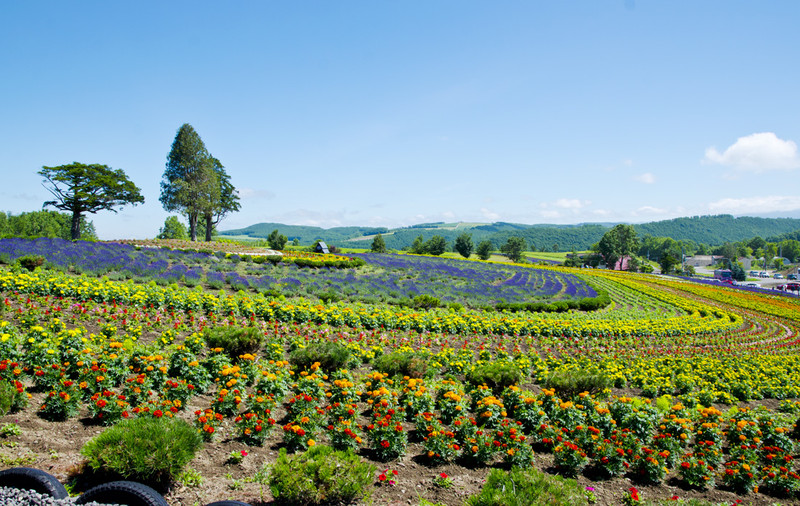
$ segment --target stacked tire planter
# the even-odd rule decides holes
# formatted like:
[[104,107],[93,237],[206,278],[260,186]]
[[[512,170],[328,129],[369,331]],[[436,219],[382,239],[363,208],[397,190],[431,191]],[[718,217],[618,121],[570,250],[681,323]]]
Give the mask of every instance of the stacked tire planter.
[[[35,468],[18,467],[0,471],[0,487],[6,487],[24,490],[32,490],[41,495],[64,501],[64,504],[74,504],[83,505],[92,503],[121,505],[126,506],[169,506],[164,497],[151,487],[137,482],[129,481],[115,481],[99,485],[91,488],[72,501],[64,485],[59,482],[57,478],[46,472]],[[226,500],[213,502],[206,506],[250,506],[245,502]]]

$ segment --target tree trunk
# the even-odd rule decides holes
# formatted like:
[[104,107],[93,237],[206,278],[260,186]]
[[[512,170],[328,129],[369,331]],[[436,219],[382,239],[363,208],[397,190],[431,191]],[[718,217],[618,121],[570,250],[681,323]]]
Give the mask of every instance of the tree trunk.
[[194,213],[189,213],[188,218],[190,230],[190,240],[195,243],[197,239],[197,221],[198,215],[195,211]]
[[80,226],[81,212],[73,212],[71,223],[71,240],[75,241],[80,239],[81,234],[80,230]]
[[205,215],[205,221],[206,227],[205,240],[206,242],[210,242],[212,239],[212,217],[210,214],[206,214],[208,215]]

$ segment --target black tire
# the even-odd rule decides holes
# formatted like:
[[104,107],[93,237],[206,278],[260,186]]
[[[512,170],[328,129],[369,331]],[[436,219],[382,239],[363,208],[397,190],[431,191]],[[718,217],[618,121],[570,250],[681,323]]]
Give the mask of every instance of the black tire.
[[205,506],[252,506],[249,504],[244,502],[233,500],[224,500],[222,501],[218,501],[210,503]]
[[46,495],[58,499],[64,499],[70,497],[64,486],[53,476],[48,473],[34,468],[18,467],[0,471],[0,486],[18,489],[33,490],[43,495]]
[[167,502],[157,491],[150,487],[140,483],[129,481],[116,481],[96,486],[90,489],[77,498],[74,504],[85,504],[93,501],[98,503],[117,504],[128,506],[168,506]]

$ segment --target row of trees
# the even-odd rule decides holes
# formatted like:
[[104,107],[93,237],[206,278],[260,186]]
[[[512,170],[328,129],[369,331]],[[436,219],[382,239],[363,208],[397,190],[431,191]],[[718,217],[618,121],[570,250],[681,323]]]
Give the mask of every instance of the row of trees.
[[[219,160],[210,154],[197,133],[190,124],[183,124],[178,131],[168,156],[166,167],[161,184],[160,200],[165,210],[180,212],[187,217],[189,224],[189,235],[192,241],[197,239],[198,219],[203,219],[206,241],[210,241],[213,227],[228,214],[240,210],[238,194]],[[70,214],[70,240],[81,239],[83,222],[87,213],[92,214],[105,210],[116,212],[126,205],[137,205],[145,202],[140,190],[128,177],[122,169],[114,169],[106,165],[74,163],[51,167],[45,166],[37,173],[44,178],[43,185],[55,198],[43,203],[43,207],[51,206]],[[180,234],[180,230],[172,223],[166,223],[162,233]]]
[[[42,237],[59,238],[67,240],[71,240],[71,215],[50,210],[40,210],[42,211],[25,212],[15,215],[11,213],[0,212],[0,238],[7,238],[16,237],[30,239]],[[80,239],[87,240],[97,240],[94,225],[83,217],[79,222]]]
[[[491,241],[487,240],[481,242],[475,247],[470,233],[462,233],[456,239],[453,246],[453,251],[458,253],[465,258],[469,258],[474,251],[481,260],[489,260],[494,247]],[[448,248],[446,240],[441,236],[434,236],[425,242],[421,234],[414,241],[409,249],[412,254],[426,254],[438,256],[446,252]],[[527,245],[522,237],[510,237],[504,245],[500,247],[501,252],[514,262],[521,262]],[[386,253],[387,249],[385,241],[381,234],[376,234],[370,247],[371,251],[377,253]]]

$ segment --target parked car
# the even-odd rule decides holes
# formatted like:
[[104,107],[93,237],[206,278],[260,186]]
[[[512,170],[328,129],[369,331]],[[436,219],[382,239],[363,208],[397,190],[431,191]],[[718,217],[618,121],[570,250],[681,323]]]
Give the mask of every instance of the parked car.
[[783,275],[779,273],[775,273],[773,277],[775,279],[783,279]]
[[789,274],[787,277],[788,280],[798,280],[798,278],[797,274]]
[[789,291],[795,291],[800,292],[800,283],[787,283],[785,289]]
[[762,270],[759,274],[759,277],[762,278],[769,278],[769,274],[767,272],[763,271]]
[[760,286],[758,283],[754,282],[746,282],[740,285],[744,287],[759,288]]
[[752,270],[747,274],[751,277],[759,277],[759,272],[757,271]]

